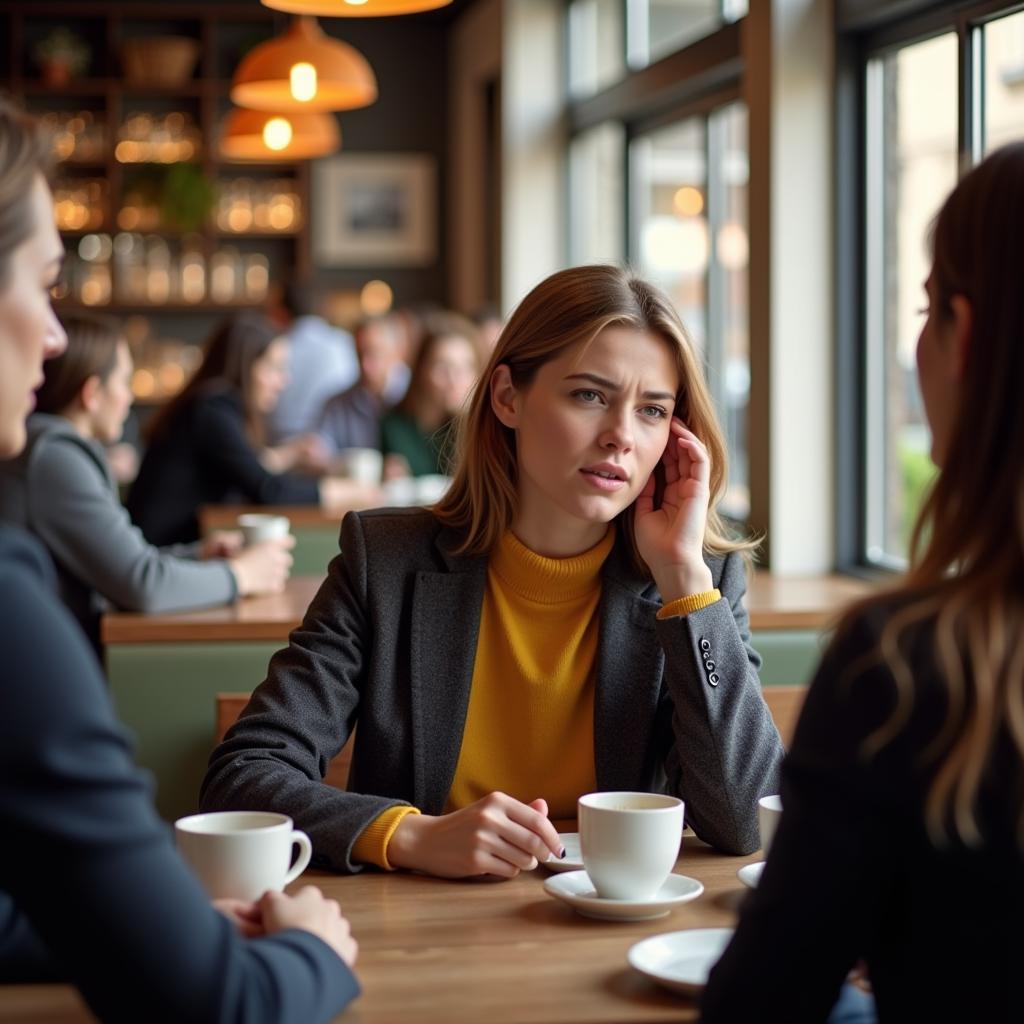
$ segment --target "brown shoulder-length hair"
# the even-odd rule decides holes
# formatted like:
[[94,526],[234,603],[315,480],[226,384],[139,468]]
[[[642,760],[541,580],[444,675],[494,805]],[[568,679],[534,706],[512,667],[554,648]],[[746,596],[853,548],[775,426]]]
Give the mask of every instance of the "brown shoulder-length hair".
[[[662,291],[624,269],[611,265],[590,265],[561,270],[540,283],[521,301],[504,328],[458,427],[453,484],[433,511],[442,521],[464,532],[460,552],[488,554],[514,519],[517,506],[517,463],[514,431],[504,426],[492,410],[489,383],[497,366],[507,364],[514,385],[521,390],[530,386],[540,368],[573,346],[588,344],[599,332],[611,326],[629,327],[663,339],[674,357],[681,385],[674,410],[707,447],[711,459],[710,506],[704,540],[705,551],[714,554],[752,550],[754,543],[730,538],[716,509],[727,482],[727,450],[696,351],[670,300]],[[622,514],[624,538],[639,569],[647,571],[634,542],[632,506]]]
[[67,336],[67,345],[62,353],[44,363],[44,381],[37,393],[37,411],[59,415],[69,409],[79,396],[86,381],[95,376],[103,383],[108,379],[116,364],[119,345],[125,341],[118,323],[111,318],[82,314],[61,316],[61,322]]
[[241,396],[247,429],[254,442],[262,441],[262,424],[251,395],[253,365],[282,333],[264,316],[254,312],[243,312],[227,318],[214,331],[207,341],[201,363],[182,390],[161,409],[153,419],[147,431],[148,440],[155,440],[165,433],[183,407],[199,395],[222,391],[233,391]]
[[26,201],[38,173],[48,179],[52,171],[51,140],[35,119],[23,113],[8,101],[0,98],[0,293],[7,287],[10,274],[10,261],[13,251],[33,233],[32,206]]
[[[910,640],[928,629],[947,703],[944,725],[923,756],[934,770],[924,809],[927,830],[937,846],[954,837],[971,846],[983,841],[976,813],[980,789],[999,737],[1007,734],[1020,762],[1024,763],[1024,405],[1020,393],[1024,372],[1024,142],[997,150],[962,179],[938,213],[933,230],[933,316],[946,323],[952,315],[952,296],[964,296],[972,310],[972,334],[950,439],[939,473],[925,499],[912,534],[909,573],[896,588],[852,607],[839,628],[847,628],[878,603],[898,599],[898,611],[890,615],[871,660],[886,662],[895,679],[897,703],[893,714],[866,742],[868,755],[898,736],[915,707],[914,665],[909,660]],[[1018,840],[1024,848],[1024,807],[1018,820]]]
[[477,371],[479,371],[479,351],[476,328],[470,321],[454,313],[433,313],[423,320],[424,329],[412,365],[408,388],[397,409],[415,419],[418,412],[418,404],[422,396],[430,361],[436,348],[447,339],[454,338],[465,339],[473,351]]

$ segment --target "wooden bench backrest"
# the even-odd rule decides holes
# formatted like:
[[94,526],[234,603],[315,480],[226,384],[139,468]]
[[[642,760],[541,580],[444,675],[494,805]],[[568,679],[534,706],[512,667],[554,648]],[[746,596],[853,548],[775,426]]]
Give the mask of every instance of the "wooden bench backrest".
[[[227,730],[237,719],[249,700],[249,695],[242,693],[218,693],[216,697],[216,727],[215,742],[220,742]],[[324,781],[328,784],[344,790],[347,786],[355,730],[345,746],[330,763]]]

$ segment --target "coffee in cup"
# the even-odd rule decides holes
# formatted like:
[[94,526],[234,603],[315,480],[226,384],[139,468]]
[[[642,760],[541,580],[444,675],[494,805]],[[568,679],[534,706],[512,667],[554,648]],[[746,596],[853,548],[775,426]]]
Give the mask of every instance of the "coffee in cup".
[[782,813],[781,797],[777,795],[770,795],[758,799],[758,820],[763,856],[767,858],[772,840]]
[[578,799],[578,826],[584,867],[599,897],[622,900],[646,900],[655,896],[672,870],[679,854],[684,818],[684,802],[673,796],[636,792],[605,792],[586,795]]
[[[297,878],[308,865],[312,854],[311,841],[305,833],[294,829],[292,819],[286,815],[268,812],[228,811],[192,815],[175,821],[176,842],[180,853],[199,878],[211,898],[234,898],[249,901],[259,899],[267,890],[280,891]],[[298,859],[292,864],[292,852],[295,845],[299,847]]]
[[282,540],[288,536],[290,531],[290,520],[285,516],[276,514],[250,513],[238,516],[237,524],[243,535],[245,546],[249,547],[264,542],[276,540]]

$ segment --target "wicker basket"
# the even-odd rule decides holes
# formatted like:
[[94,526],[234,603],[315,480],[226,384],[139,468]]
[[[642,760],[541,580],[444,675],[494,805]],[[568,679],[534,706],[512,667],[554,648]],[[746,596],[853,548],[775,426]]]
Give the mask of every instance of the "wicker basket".
[[182,36],[155,36],[130,39],[122,43],[122,62],[127,84],[139,86],[159,86],[170,87],[179,86],[190,80],[199,55],[199,41]]

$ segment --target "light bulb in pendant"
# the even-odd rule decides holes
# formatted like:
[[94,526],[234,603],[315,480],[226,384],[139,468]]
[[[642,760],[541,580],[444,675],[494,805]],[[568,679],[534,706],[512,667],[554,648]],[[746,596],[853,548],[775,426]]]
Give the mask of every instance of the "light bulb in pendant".
[[316,97],[318,87],[316,66],[308,62],[298,62],[290,68],[289,78],[291,95],[297,102],[308,102]]
[[292,139],[293,132],[291,123],[285,118],[277,116],[269,119],[264,126],[262,134],[264,144],[273,151],[280,151],[286,149]]

